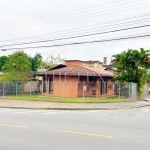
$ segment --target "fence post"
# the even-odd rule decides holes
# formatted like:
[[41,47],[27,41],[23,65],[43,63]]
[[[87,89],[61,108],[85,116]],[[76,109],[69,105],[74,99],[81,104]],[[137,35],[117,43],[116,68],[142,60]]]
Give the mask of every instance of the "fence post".
[[16,98],[17,96],[17,82],[16,84]]
[[128,83],[129,93],[129,101],[130,99],[130,83]]
[[106,88],[106,81],[105,79],[104,84],[103,95],[104,95],[103,99],[105,99],[107,95]]
[[120,88],[120,82],[118,83],[119,85],[119,101],[120,99],[120,91],[121,93]]
[[3,98],[5,94],[5,81],[3,84]]

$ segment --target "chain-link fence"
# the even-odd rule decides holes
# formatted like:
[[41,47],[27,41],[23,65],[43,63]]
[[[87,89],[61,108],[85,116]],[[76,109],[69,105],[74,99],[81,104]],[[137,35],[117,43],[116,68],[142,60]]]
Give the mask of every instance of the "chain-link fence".
[[119,98],[123,97],[127,99],[134,99],[138,97],[137,84],[135,83],[124,83],[118,82],[120,83],[115,83],[115,96],[116,94]]
[[73,81],[68,83],[64,81],[58,82],[49,82],[33,81],[30,81],[26,82],[6,82],[0,83],[0,96],[3,97],[13,98],[17,98],[28,99],[26,98],[33,99],[38,99],[42,98],[49,99],[58,99],[59,101],[63,101],[67,99],[71,99],[73,98],[85,100],[99,100],[97,99],[112,101],[116,99],[121,100],[127,100],[136,99],[138,96],[137,88],[137,84],[135,83],[124,83],[118,82],[118,83],[106,81],[102,81],[98,83],[94,82],[96,81],[90,82],[78,82],[78,83]]
[[7,96],[7,97],[11,96],[17,96],[26,95],[41,94],[41,92],[42,86],[41,88],[42,82],[38,81],[29,81],[27,82],[4,82],[0,83],[0,96],[4,96],[2,97]]

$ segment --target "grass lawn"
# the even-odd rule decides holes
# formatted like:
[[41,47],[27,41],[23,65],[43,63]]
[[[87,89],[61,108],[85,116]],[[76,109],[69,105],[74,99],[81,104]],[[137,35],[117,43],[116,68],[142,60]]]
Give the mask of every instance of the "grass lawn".
[[85,102],[90,103],[94,102],[95,103],[103,103],[118,102],[126,102],[130,100],[125,99],[127,98],[121,97],[119,100],[119,97],[115,97],[103,98],[63,98],[49,97],[45,97],[40,95],[36,95],[36,94],[29,96],[31,95],[27,94],[25,95],[10,96],[0,97],[3,98],[15,99],[22,100],[31,100],[40,101],[55,102],[60,102],[75,103],[80,102],[78,103],[83,103]]

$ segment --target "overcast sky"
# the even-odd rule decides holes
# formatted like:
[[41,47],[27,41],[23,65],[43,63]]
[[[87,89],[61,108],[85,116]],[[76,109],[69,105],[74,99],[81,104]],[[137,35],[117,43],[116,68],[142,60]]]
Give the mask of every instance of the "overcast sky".
[[[132,27],[150,25],[150,0],[105,0],[12,0],[0,0],[0,46],[20,43],[54,39],[69,37],[88,34],[94,33],[98,33],[120,29],[128,28]],[[50,55],[54,55],[55,56],[59,55],[63,58],[67,59],[90,60],[98,60],[102,61],[105,56],[110,60],[112,55],[123,51],[129,48],[133,49],[137,49],[141,48],[150,49],[150,38],[141,38],[135,39],[97,43],[56,47],[43,48],[35,49],[22,49],[25,47],[29,47],[53,45],[63,44],[75,42],[92,41],[98,40],[118,38],[126,36],[134,36],[141,35],[150,34],[150,27],[142,27],[132,30],[127,30],[123,31],[104,34],[100,34],[92,36],[87,36],[80,38],[74,38],[67,40],[60,40],[42,43],[31,44],[11,46],[6,46],[2,48],[6,49],[15,48],[19,48],[24,51],[29,55],[33,56],[37,53],[41,53],[45,60],[45,58]],[[0,51],[0,56],[12,54],[15,50],[8,50],[6,51]]]

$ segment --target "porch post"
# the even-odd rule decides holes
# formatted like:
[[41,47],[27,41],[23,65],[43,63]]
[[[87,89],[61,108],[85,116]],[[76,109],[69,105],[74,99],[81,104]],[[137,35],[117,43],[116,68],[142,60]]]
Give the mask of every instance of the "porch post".
[[50,76],[47,76],[47,88],[45,89],[47,89],[46,93],[49,94],[49,86]]
[[44,81],[44,76],[42,76],[42,94],[43,96],[44,85],[43,87]]
[[100,96],[100,79],[98,77],[96,81],[97,86],[96,91],[96,98],[99,98]]

